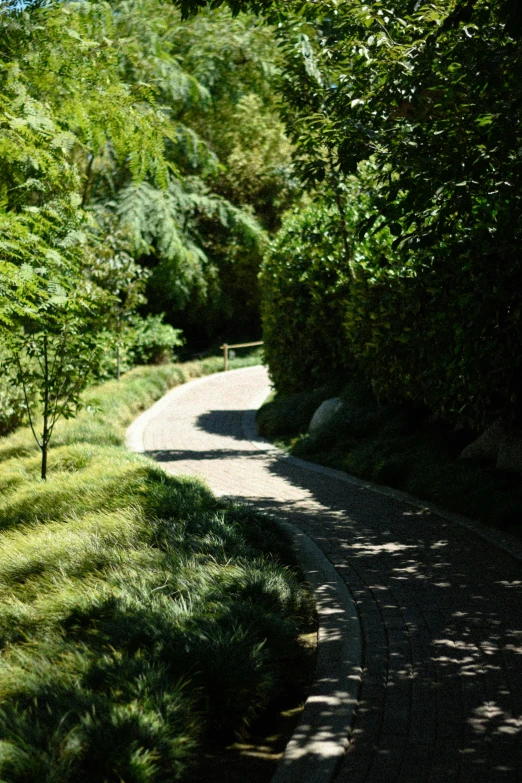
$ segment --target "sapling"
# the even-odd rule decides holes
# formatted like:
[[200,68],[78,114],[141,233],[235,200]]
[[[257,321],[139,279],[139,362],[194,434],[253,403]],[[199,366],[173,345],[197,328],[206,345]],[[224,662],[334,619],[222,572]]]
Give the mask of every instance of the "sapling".
[[96,331],[89,316],[94,311],[94,302],[82,297],[76,292],[68,295],[61,289],[47,303],[47,307],[38,313],[28,314],[10,330],[6,340],[6,355],[2,362],[2,366],[9,369],[12,380],[23,391],[26,413],[32,433],[41,452],[41,479],[46,480],[48,450],[56,423],[61,419],[67,419],[75,416],[81,404],[81,395],[90,379],[100,351]]

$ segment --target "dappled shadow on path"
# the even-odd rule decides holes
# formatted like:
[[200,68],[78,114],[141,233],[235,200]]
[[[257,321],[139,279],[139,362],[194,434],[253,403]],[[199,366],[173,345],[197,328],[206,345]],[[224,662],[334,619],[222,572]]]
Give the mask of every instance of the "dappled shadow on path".
[[265,497],[255,499],[256,504],[297,524],[321,546],[352,591],[360,613],[366,651],[361,701],[351,747],[339,773],[338,780],[405,781],[513,781],[521,780],[520,755],[522,725],[522,586],[519,563],[502,551],[452,523],[361,487],[344,483],[297,466],[286,460],[271,460],[269,472],[302,495],[291,502]]
[[[522,584],[520,563],[503,551],[453,523],[359,485],[353,485],[253,449],[240,427],[244,410],[217,410],[198,415],[195,423],[199,439],[204,432],[212,437],[187,443],[185,449],[148,451],[158,461],[169,464],[173,471],[193,467],[217,489],[297,525],[312,537],[331,561],[356,600],[362,627],[365,655],[360,699],[350,745],[336,777],[337,783],[466,783],[515,783],[522,780]],[[325,730],[323,749],[328,748],[328,716],[340,708],[347,683],[333,683],[333,699],[319,704]],[[226,481],[217,471],[226,471]]]

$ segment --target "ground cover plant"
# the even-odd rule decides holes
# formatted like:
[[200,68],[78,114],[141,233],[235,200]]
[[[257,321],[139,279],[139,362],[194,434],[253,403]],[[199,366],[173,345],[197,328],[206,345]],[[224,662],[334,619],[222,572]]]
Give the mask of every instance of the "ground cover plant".
[[117,382],[108,383],[87,394],[90,406],[59,430],[59,442],[49,452],[49,477],[45,483],[39,479],[39,455],[21,432],[1,442],[0,499],[0,644],[3,652],[0,667],[0,778],[14,783],[64,781],[136,783],[184,779],[201,748],[210,742],[230,742],[261,711],[291,688],[306,652],[297,637],[311,625],[310,599],[292,566],[287,542],[266,517],[217,499],[197,480],[169,477],[154,463],[119,446],[131,416],[189,370],[185,367],[139,367]]
[[[333,381],[318,388],[289,395],[274,394],[258,412],[257,421],[259,432],[296,456],[351,473],[359,477],[407,491],[415,496],[521,536],[522,491],[519,473],[500,470],[487,460],[458,458],[461,452],[475,437],[471,431],[454,427],[432,415],[428,408],[403,404],[379,404],[370,388],[364,383],[353,381],[343,386]],[[311,435],[307,431],[312,414],[323,400],[338,394],[345,404],[326,425]]]

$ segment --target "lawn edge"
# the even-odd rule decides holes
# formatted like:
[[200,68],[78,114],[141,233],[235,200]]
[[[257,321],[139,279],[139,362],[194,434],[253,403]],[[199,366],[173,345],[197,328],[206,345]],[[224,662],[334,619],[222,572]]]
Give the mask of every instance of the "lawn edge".
[[[362,633],[356,605],[350,592],[332,564],[315,543],[297,527],[274,517],[274,521],[290,536],[301,571],[312,587],[319,622],[317,660],[313,683],[298,724],[287,745],[271,783],[329,783],[335,775],[339,761],[345,754],[358,702],[362,671]],[[190,391],[193,386],[210,380],[213,376],[206,376],[173,388],[133,421],[127,430],[126,441],[127,448],[138,453],[145,452],[143,440],[147,428],[153,419],[164,412],[177,397]],[[255,416],[255,409],[246,412],[243,418],[243,428],[248,414]],[[247,367],[229,371],[236,374],[252,368]],[[266,393],[259,401],[258,408],[266,397]],[[248,439],[252,431],[248,428]]]

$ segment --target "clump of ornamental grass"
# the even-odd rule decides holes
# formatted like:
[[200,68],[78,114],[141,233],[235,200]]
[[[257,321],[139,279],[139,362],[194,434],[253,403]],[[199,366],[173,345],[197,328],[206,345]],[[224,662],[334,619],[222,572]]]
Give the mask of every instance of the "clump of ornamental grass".
[[298,635],[311,626],[311,602],[289,560],[288,542],[271,521],[250,509],[219,501],[197,480],[169,477],[153,462],[114,446],[80,443],[51,449],[48,481],[38,479],[38,454],[5,460],[0,467],[0,649],[0,778],[15,783],[53,783],[60,781],[148,783],[180,779],[208,738],[226,743],[239,734],[266,706],[289,688],[307,653],[299,644]]

